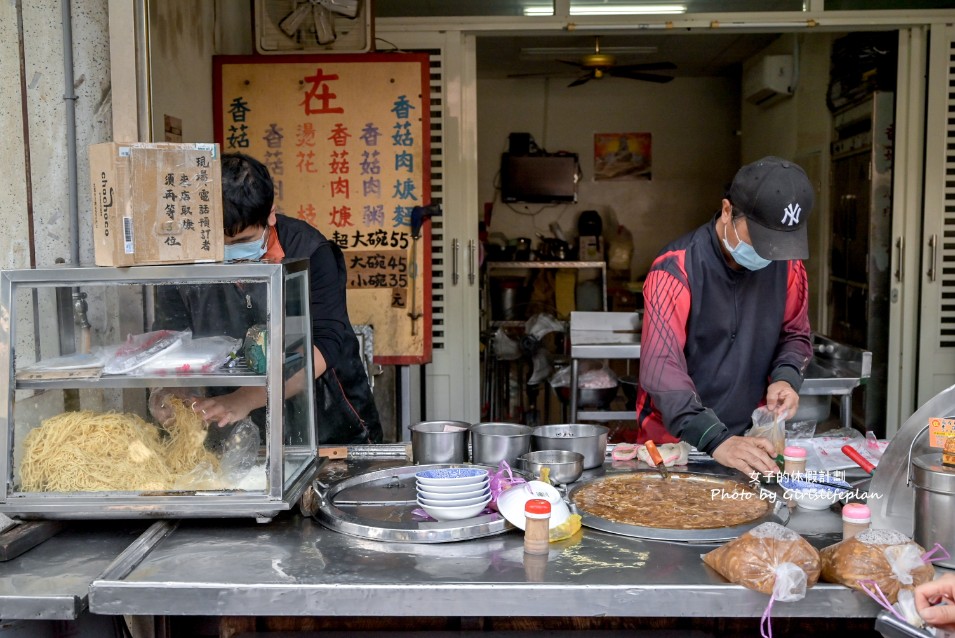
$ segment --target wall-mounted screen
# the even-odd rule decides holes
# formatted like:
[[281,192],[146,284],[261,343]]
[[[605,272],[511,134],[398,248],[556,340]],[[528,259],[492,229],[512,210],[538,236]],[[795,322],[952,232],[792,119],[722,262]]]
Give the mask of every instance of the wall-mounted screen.
[[506,153],[502,155],[501,172],[501,187],[502,201],[507,202],[545,203],[562,202],[576,202],[578,174],[578,156],[574,154],[540,155],[517,155]]

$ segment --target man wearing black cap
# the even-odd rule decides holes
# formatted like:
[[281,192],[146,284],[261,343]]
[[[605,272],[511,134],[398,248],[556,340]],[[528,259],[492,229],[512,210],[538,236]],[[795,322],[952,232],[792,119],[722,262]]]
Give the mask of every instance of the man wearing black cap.
[[741,436],[751,423],[751,412],[762,404],[782,418],[794,415],[798,406],[798,392],[812,354],[806,270],[801,260],[808,259],[807,221],[813,205],[813,189],[804,171],[797,164],[775,157],[767,157],[739,169],[718,214],[710,222],[668,245],[654,260],[644,286],[645,301],[637,414],[639,441],[672,442],[684,440],[726,466],[748,473],[776,471],[774,448],[767,439]]

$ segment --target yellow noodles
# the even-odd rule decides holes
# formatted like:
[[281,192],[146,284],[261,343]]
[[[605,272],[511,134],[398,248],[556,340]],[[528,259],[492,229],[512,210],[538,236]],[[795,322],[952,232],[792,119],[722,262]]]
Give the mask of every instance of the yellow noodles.
[[214,455],[204,448],[205,427],[202,421],[177,398],[166,398],[172,405],[175,416],[163,424],[169,436],[162,437],[158,427],[133,414],[126,413],[66,412],[45,420],[25,438],[23,459],[20,468],[21,490],[26,491],[57,491],[61,492],[126,490],[135,491],[169,490],[182,483],[183,476],[201,465],[211,470],[218,470],[218,462]]

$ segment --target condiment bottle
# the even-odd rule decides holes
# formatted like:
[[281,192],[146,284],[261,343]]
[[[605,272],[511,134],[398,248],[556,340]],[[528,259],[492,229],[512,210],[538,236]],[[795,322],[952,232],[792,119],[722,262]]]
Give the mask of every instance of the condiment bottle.
[[549,550],[549,521],[551,513],[551,503],[544,499],[529,499],[525,505],[525,521],[524,552],[530,554],[546,554]]
[[843,533],[843,541],[852,538],[861,532],[870,528],[871,515],[870,508],[866,505],[859,503],[849,503],[842,507]]
[[791,476],[798,474],[802,474],[806,472],[807,452],[805,448],[797,446],[787,446],[784,450],[783,458],[784,460],[784,474]]

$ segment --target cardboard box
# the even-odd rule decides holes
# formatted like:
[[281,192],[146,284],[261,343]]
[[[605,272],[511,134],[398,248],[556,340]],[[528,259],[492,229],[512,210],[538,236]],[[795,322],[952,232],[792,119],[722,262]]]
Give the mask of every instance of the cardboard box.
[[220,151],[217,144],[133,143],[114,143],[91,144],[89,154],[92,187],[95,264],[101,266],[123,266],[180,263],[196,263],[222,261],[224,257]]

